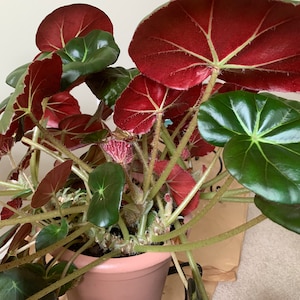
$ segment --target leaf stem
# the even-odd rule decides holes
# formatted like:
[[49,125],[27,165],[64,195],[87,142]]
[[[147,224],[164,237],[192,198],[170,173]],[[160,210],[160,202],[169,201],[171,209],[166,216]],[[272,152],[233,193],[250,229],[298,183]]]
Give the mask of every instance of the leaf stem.
[[175,222],[175,221],[194,196],[199,190],[201,187],[203,183],[209,175],[218,159],[220,154],[221,154],[221,148],[220,148],[215,155],[213,159],[203,175],[200,179],[191,190],[184,200],[182,202],[171,215],[167,222],[167,225],[170,225]]
[[191,228],[200,220],[214,207],[216,203],[218,203],[223,194],[228,188],[232,182],[233,181],[233,177],[229,176],[222,187],[218,190],[213,198],[206,204],[204,208],[203,208],[198,212],[196,214],[189,222],[182,225],[181,226],[181,227],[170,232],[162,235],[157,236],[153,236],[153,242],[162,242],[176,237],[184,233]]
[[[197,125],[197,118],[198,116],[196,112],[195,112],[184,135],[181,140],[177,147],[176,151],[174,153],[165,169],[162,173],[159,178],[155,184],[152,188],[149,195],[149,196],[152,200],[154,197],[159,191],[163,185],[166,181],[170,173],[180,157],[184,149],[193,133],[193,132]],[[216,69],[214,69],[211,76],[201,100],[204,101],[208,100],[212,92],[214,86],[216,82],[219,71]]]
[[188,242],[183,244],[175,245],[166,245],[162,246],[150,245],[135,245],[134,250],[138,252],[179,252],[192,250],[205,247],[214,244],[228,239],[247,230],[265,220],[267,217],[261,214],[249,221],[235,228],[212,237],[202,240],[194,242]]
[[35,222],[53,218],[61,216],[61,213],[65,215],[78,213],[82,213],[86,211],[88,207],[87,205],[82,205],[80,206],[72,207],[60,210],[62,211],[57,210],[51,211],[34,215],[33,215],[22,217],[13,218],[5,220],[1,220],[0,224],[0,228],[7,226],[15,225],[20,223],[24,224],[25,223],[33,223]]
[[32,254],[27,256],[21,257],[16,260],[0,265],[0,272],[2,272],[19,266],[24,264],[29,263],[49,253],[52,253],[57,249],[74,240],[74,239],[90,229],[93,225],[89,223],[88,223],[72,233],[63,239],[51,245],[36,252]]

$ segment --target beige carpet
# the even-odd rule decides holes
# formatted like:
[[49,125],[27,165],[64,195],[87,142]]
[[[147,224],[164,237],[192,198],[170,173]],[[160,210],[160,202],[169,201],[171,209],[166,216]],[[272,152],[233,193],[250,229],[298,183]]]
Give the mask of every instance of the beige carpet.
[[[300,300],[300,235],[293,233],[270,221],[266,220],[250,230],[246,233],[242,251],[241,260],[237,276],[237,281],[220,283],[214,293],[213,300]],[[257,215],[258,211],[252,204],[249,209],[249,217],[253,217]]]

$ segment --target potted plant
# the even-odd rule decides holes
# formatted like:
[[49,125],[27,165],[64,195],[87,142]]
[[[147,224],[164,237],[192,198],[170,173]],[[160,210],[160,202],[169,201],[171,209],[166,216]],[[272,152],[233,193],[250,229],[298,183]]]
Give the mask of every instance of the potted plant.
[[[282,1],[218,0],[174,0],[158,9],[140,23],[129,46],[129,53],[136,65],[134,69],[111,66],[117,61],[119,49],[113,38],[113,29],[109,18],[100,10],[89,5],[75,4],[59,8],[47,16],[38,27],[36,42],[40,52],[32,62],[17,69],[8,76],[7,81],[16,90],[1,103],[0,143],[1,155],[10,157],[12,167],[5,182],[0,182],[2,200],[1,227],[11,226],[1,238],[1,246],[10,245],[0,268],[1,296],[25,298],[35,294],[32,299],[47,297],[51,299],[63,294],[75,284],[74,280],[109,258],[154,252],[173,253],[186,251],[195,280],[188,286],[207,299],[199,271],[190,251],[225,239],[248,229],[267,217],[290,230],[300,233],[299,167],[300,141],[300,116],[299,103],[271,94],[271,92],[298,92],[300,84],[299,62],[299,43],[300,7]],[[220,201],[254,202],[262,211],[262,215],[218,236],[195,242],[188,242],[186,234],[200,219]],[[86,84],[100,101],[94,115],[81,114],[78,102],[70,92],[79,84]],[[85,266],[77,269],[73,263],[80,254],[95,251],[97,259]],[[16,144],[23,148],[24,155],[20,162],[15,162],[12,153]],[[210,164],[201,170],[196,166],[207,153],[213,154]],[[56,262],[67,247],[75,251],[67,262]],[[225,169],[217,175],[213,174],[214,165],[223,157]],[[37,284],[23,286],[24,280],[16,281],[20,275]],[[197,209],[200,199],[209,200],[203,209]],[[230,185],[235,179],[242,187],[231,190]],[[51,167],[45,172],[43,162],[52,159]],[[215,183],[220,183],[219,190],[209,190]],[[55,254],[56,259],[48,261],[47,253]],[[247,196],[250,191],[255,195],[251,199]]]

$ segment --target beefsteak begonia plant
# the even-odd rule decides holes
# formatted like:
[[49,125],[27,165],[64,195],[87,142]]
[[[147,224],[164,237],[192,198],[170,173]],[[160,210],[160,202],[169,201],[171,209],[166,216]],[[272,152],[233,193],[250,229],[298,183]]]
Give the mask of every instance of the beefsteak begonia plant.
[[[75,4],[57,8],[41,22],[36,35],[36,44],[40,52],[31,62],[13,71],[7,78],[7,83],[16,90],[1,103],[0,143],[1,157],[7,156],[13,164],[6,181],[0,182],[2,200],[1,227],[10,226],[0,240],[1,246],[7,250],[0,267],[0,294],[2,298],[15,294],[22,300],[36,293],[35,297],[54,299],[72,286],[72,281],[108,257],[152,251],[187,251],[196,282],[203,298],[207,300],[190,251],[224,239],[246,230],[267,217],[290,230],[300,233],[300,103],[271,94],[275,92],[296,92],[300,90],[300,7],[286,1],[252,0],[174,0],[159,8],[141,22],[133,36],[128,52],[137,67],[130,69],[114,66],[120,51],[113,37],[113,26],[107,15],[99,9],[85,4]],[[238,227],[213,238],[189,243],[184,235],[219,201],[254,202],[263,214]],[[45,255],[63,247],[71,248],[78,245],[76,255],[91,248],[101,250],[102,256],[93,264],[78,270],[71,263],[47,261]],[[98,109],[92,115],[80,113],[80,102],[72,94],[72,88],[85,83],[99,100]],[[22,159],[16,162],[12,154],[16,144],[24,151]],[[208,154],[212,157],[211,164],[199,169],[199,161]],[[224,162],[224,169],[215,176],[214,167],[220,160]],[[198,208],[199,199],[209,200],[202,210]],[[235,180],[242,186],[233,190],[228,187]],[[36,283],[22,285],[19,275],[25,279]],[[48,171],[43,169],[45,160],[49,160]],[[217,182],[221,187],[217,190],[211,189]],[[255,196],[249,198],[249,191]]]

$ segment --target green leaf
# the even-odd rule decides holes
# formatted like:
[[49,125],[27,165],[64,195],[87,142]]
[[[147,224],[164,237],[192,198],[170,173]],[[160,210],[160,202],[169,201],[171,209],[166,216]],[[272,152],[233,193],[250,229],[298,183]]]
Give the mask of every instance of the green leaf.
[[62,88],[65,89],[81,77],[94,73],[99,72],[106,68],[109,65],[113,64],[117,59],[120,51],[111,34],[105,31],[98,30],[94,30],[84,37],[78,37],[69,41],[63,49],[56,51],[62,59],[63,63]]
[[13,237],[17,230],[20,226],[20,224],[18,224],[14,226],[9,229],[4,233],[0,236],[0,248],[1,248]]
[[[0,299],[13,299],[24,300],[33,295],[39,291],[47,287],[47,281],[43,278],[44,272],[42,266],[38,264],[26,264],[16,268],[5,271],[0,273]],[[55,300],[56,298],[55,294],[51,293],[41,299],[45,300]]]
[[93,193],[93,195],[87,214],[87,220],[99,227],[107,227],[112,225],[118,222],[119,216],[119,212],[125,180],[124,172],[121,166],[115,163],[109,162],[99,166],[90,174],[89,179],[89,185]]
[[12,87],[15,88],[19,82],[19,81],[24,75],[27,71],[28,67],[29,67],[30,63],[28,63],[26,64],[21,66],[16,69],[9,74],[6,79],[6,83]]
[[0,133],[4,134],[9,127],[15,111],[13,107],[16,100],[19,95],[23,93],[24,88],[24,84],[21,82],[24,78],[27,73],[28,72],[26,72],[21,75],[22,76],[18,79],[19,81],[14,92],[7,98],[1,103],[1,111],[5,105],[5,109],[1,115],[0,124]]
[[[49,271],[46,278],[49,285],[56,282],[57,281],[62,278],[62,275],[65,271],[66,266],[69,264],[65,260],[54,265]],[[59,295],[57,296],[61,296],[65,294],[67,290],[68,290],[74,285],[77,280],[72,280],[74,281],[69,282],[66,284],[62,286],[61,286]],[[64,276],[66,276],[70,274],[76,270],[77,269],[75,265],[73,264],[71,264],[67,270]]]
[[265,198],[276,202],[290,204],[300,203],[300,118],[300,113],[296,105],[292,102],[275,96],[254,94],[247,92],[239,91],[216,95],[205,103],[201,105],[198,118],[198,126],[202,137],[212,144],[219,146],[224,146],[224,162],[227,169],[241,184]]
[[139,74],[138,70],[134,68],[130,69],[126,69],[121,67],[114,68],[107,68],[100,72],[92,74],[85,80],[87,84],[91,90],[97,97],[99,99],[104,101],[109,107],[113,106],[120,95],[134,77]]
[[257,207],[261,210],[263,214],[276,223],[290,230],[300,234],[300,204],[296,204],[292,205],[278,203],[271,201],[269,201],[257,195],[254,200]]
[[107,136],[108,132],[107,128],[102,130],[97,131],[86,135],[83,139],[83,143],[91,144],[92,143],[96,143],[101,141]]
[[43,228],[39,233],[36,239],[36,249],[37,251],[47,247],[61,240],[67,236],[68,232],[68,226],[67,222],[63,217],[61,220],[61,225],[51,224]]
[[193,278],[189,278],[188,281],[188,300],[200,300],[203,298],[200,295],[200,293],[197,287],[194,279]]

